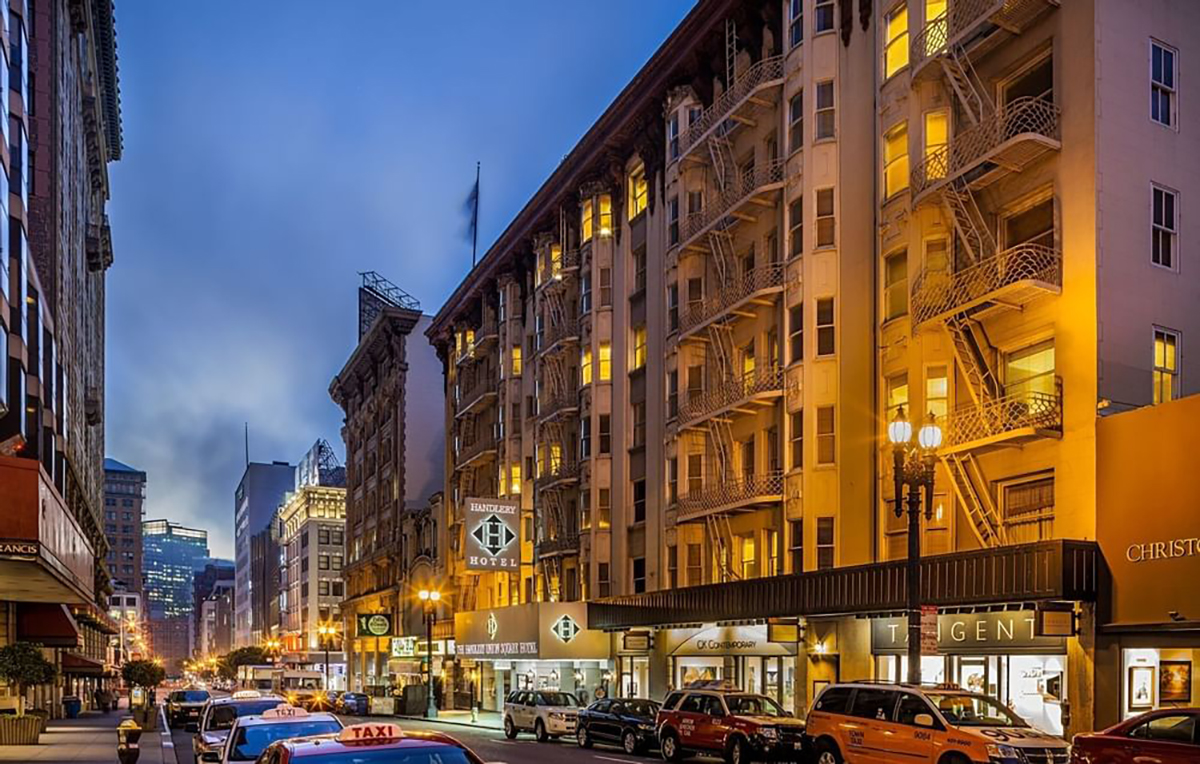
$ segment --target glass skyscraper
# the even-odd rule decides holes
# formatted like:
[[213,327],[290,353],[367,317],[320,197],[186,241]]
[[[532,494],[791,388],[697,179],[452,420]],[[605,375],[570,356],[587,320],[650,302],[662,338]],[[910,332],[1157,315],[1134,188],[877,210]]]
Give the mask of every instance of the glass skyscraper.
[[143,523],[145,592],[147,610],[151,619],[161,619],[189,615],[193,609],[193,575],[198,566],[202,569],[209,556],[206,531],[185,526],[165,520],[151,520]]

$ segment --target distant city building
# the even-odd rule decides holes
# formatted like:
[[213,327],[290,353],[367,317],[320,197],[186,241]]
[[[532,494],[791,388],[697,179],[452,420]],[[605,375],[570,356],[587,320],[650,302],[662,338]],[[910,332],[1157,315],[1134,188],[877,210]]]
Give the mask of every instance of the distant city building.
[[257,644],[271,632],[271,627],[278,624],[278,606],[275,604],[275,618],[271,617],[270,603],[275,600],[278,590],[279,555],[277,529],[273,528],[277,511],[286,493],[294,488],[295,467],[285,462],[278,461],[271,463],[249,463],[235,492],[235,537],[236,559],[235,588],[235,645],[239,647]]
[[105,458],[104,463],[105,480],[104,489],[105,532],[109,545],[107,560],[114,587],[117,591],[143,592],[143,548],[142,525],[147,477],[145,472],[111,458]]
[[190,615],[193,604],[193,577],[198,560],[208,557],[207,531],[188,527],[166,520],[144,521],[143,528],[145,547],[145,589],[148,614],[151,620]]
[[192,601],[194,605],[192,621],[193,654],[200,654],[204,652],[205,641],[201,635],[204,624],[202,609],[217,587],[227,582],[232,587],[235,575],[235,562],[218,558],[203,558],[197,560],[192,585]]
[[211,592],[198,606],[200,634],[193,653],[202,659],[216,658],[229,652],[233,645],[234,597],[234,580],[216,580]]
[[115,640],[113,662],[118,666],[129,660],[134,660],[147,657],[151,651],[150,637],[144,617],[142,596],[139,592],[117,592],[109,597],[109,615],[117,624],[119,632]]

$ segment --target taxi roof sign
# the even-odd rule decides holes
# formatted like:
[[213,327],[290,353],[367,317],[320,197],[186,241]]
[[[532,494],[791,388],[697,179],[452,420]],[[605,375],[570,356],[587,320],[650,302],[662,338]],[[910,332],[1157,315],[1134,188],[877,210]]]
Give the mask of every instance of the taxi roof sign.
[[337,737],[338,742],[349,743],[380,742],[395,740],[401,738],[403,734],[399,725],[388,723],[364,723],[344,727]]
[[286,718],[298,718],[310,716],[305,709],[285,703],[282,703],[277,706],[262,713],[260,717],[265,719]]
[[261,692],[254,690],[241,690],[233,693],[232,698],[236,700],[241,699],[261,698],[262,696]]

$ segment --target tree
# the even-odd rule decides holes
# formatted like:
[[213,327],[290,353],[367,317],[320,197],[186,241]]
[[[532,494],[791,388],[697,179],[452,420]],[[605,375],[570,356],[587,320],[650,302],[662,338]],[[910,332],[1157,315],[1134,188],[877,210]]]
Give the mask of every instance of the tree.
[[164,668],[156,662],[149,660],[133,660],[125,663],[121,671],[124,682],[131,687],[139,687],[145,689],[150,695],[166,678],[166,673]]
[[24,714],[24,698],[28,687],[32,685],[45,684],[53,681],[56,675],[55,665],[43,655],[40,644],[25,642],[17,642],[0,648],[0,675],[7,683],[16,687],[20,700],[18,707],[18,715]]
[[248,646],[233,650],[220,659],[218,671],[221,677],[228,680],[234,680],[237,676],[237,669],[243,665],[260,665],[268,663],[268,657],[266,651],[261,646]]

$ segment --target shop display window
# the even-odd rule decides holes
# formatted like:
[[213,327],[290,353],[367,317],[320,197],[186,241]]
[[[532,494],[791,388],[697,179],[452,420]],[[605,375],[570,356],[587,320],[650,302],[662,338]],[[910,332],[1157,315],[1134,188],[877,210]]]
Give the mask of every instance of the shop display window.
[[1195,660],[1200,657],[1200,651],[1187,648],[1138,648],[1122,650],[1122,711],[1125,718],[1160,708],[1185,707],[1194,705],[1200,695],[1200,682],[1196,678],[1194,670]]

